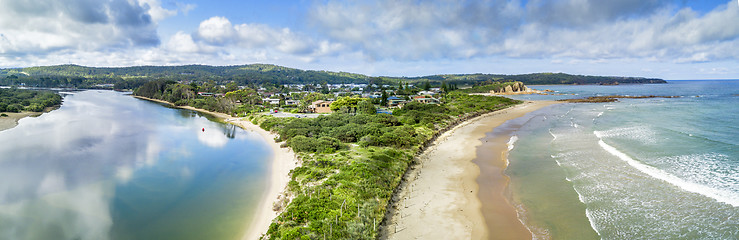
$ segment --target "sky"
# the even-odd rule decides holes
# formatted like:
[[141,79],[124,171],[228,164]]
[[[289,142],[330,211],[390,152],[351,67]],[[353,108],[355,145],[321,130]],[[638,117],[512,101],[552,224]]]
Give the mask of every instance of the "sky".
[[0,0],[0,68],[6,68],[71,64],[105,67],[200,64],[213,65],[272,64],[309,70],[343,71],[378,76],[420,76],[436,74],[477,73],[514,74],[541,72],[561,72],[573,74],[652,77],[667,79],[739,79],[739,0],[480,0],[476,1],[454,0],[384,0],[364,1],[296,0],[292,1],[208,0]]

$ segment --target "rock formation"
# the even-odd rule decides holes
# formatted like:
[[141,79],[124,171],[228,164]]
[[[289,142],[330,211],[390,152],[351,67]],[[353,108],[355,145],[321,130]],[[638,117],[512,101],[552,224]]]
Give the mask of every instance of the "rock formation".
[[522,82],[518,81],[509,84],[502,88],[495,90],[491,90],[490,93],[493,94],[507,95],[520,94],[528,94],[539,93],[539,91],[530,88],[525,86]]

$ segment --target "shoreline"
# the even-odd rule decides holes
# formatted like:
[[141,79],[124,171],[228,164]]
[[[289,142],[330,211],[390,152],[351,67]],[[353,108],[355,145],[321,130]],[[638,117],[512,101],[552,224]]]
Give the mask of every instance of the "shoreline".
[[[381,239],[403,239],[426,238],[453,239],[487,239],[491,237],[507,239],[531,238],[531,233],[518,218],[518,214],[515,208],[507,199],[504,190],[508,185],[507,177],[503,173],[504,167],[495,175],[495,182],[481,190],[478,180],[483,166],[477,164],[479,151],[488,132],[508,121],[550,105],[559,103],[554,101],[528,101],[522,104],[505,109],[485,114],[466,121],[443,133],[422,153],[418,156],[418,163],[410,169],[400,186],[400,190],[394,198],[395,202],[388,212],[388,217],[381,234]],[[502,138],[494,143],[486,143],[502,147],[504,151],[491,155],[491,162],[506,165],[506,159],[508,138]],[[496,199],[490,200],[487,196],[480,196],[484,192],[489,192],[487,188],[494,185]],[[486,209],[490,201],[497,209]],[[480,198],[485,198],[485,205]],[[484,214],[490,212],[494,214]]]
[[258,134],[265,140],[272,150],[273,154],[271,161],[268,183],[265,191],[265,195],[260,201],[249,225],[244,227],[245,231],[241,239],[247,240],[258,239],[267,231],[273,219],[277,217],[278,212],[273,211],[272,204],[280,198],[284,197],[284,191],[290,179],[289,172],[298,165],[297,155],[293,151],[288,148],[281,148],[279,143],[274,141],[277,135],[267,131],[241,117],[232,117],[226,114],[214,112],[189,106],[177,106],[166,101],[131,95],[132,97],[144,100],[161,103],[177,108],[190,110],[205,113],[216,117],[224,122],[238,126],[244,129]]
[[1,112],[8,115],[7,117],[0,117],[0,131],[11,129],[17,126],[19,121],[24,118],[27,117],[37,117],[43,114],[43,112],[24,112],[26,111],[18,113],[10,112]]
[[14,127],[18,126],[20,120],[27,117],[38,117],[46,113],[48,113],[61,107],[61,104],[50,107],[46,107],[42,112],[37,112],[23,111],[18,113],[8,112],[0,112],[9,116],[5,117],[0,117],[0,132],[3,131],[14,128]]

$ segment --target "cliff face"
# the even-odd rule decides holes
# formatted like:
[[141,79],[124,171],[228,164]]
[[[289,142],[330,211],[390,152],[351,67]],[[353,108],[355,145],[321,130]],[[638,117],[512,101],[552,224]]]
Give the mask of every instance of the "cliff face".
[[539,91],[526,87],[522,82],[518,81],[516,81],[511,84],[499,89],[490,91],[491,94],[501,94],[505,95],[520,94],[526,94],[539,93]]

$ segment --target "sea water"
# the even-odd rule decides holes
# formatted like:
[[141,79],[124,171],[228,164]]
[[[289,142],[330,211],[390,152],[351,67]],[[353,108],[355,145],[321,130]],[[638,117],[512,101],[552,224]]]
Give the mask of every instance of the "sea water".
[[545,100],[604,95],[653,95],[680,96],[676,98],[622,99],[612,103],[566,103],[554,105],[504,124],[521,126],[510,136],[516,140],[509,154],[509,166],[505,173],[511,177],[510,191],[522,219],[537,238],[570,239],[739,239],[739,94],[739,81],[671,81],[667,84],[603,86],[533,86],[537,90],[550,89],[565,95],[545,96],[518,96],[514,98],[530,100]]
[[34,118],[25,118],[14,128],[0,132],[0,233],[0,239],[240,239],[265,191],[267,175],[271,153],[265,141],[258,135],[230,125],[210,121],[206,116],[193,111],[168,108],[157,103],[141,100],[114,91],[85,91],[66,96],[61,108]]

